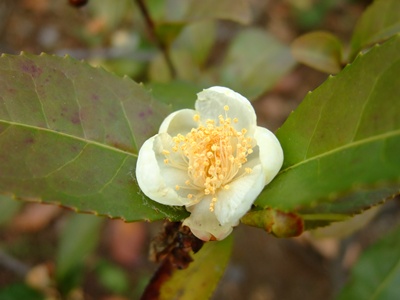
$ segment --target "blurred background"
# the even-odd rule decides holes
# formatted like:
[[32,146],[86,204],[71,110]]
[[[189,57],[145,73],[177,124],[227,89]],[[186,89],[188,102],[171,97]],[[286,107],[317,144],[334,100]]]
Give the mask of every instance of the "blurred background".
[[[219,84],[231,87],[252,100],[257,113],[259,124],[275,131],[297,106],[308,92],[321,84],[329,75],[295,62],[290,51],[290,45],[296,37],[313,30],[326,30],[338,36],[345,45],[349,42],[355,25],[360,15],[372,1],[360,0],[284,0],[248,0],[235,12],[225,15],[216,9],[216,16],[206,18],[200,13],[189,16],[182,14],[182,1],[75,0],[0,0],[0,52],[11,54],[27,53],[65,55],[84,60],[94,66],[100,66],[120,76],[126,75],[143,84],[156,99],[169,103],[175,108],[192,107],[195,99],[195,93],[208,86]],[[117,220],[109,220],[89,215],[77,215],[61,207],[15,201],[0,195],[0,299],[45,299],[59,299],[59,292],[68,291],[66,299],[138,299],[158,265],[148,260],[150,242],[162,228],[162,222],[146,223],[127,223]],[[294,239],[277,239],[258,229],[240,226],[234,230],[235,244],[231,261],[212,299],[246,299],[255,300],[290,299],[332,299],[346,281],[348,272],[362,250],[373,242],[400,218],[399,200],[393,201],[354,219],[352,225],[304,234]],[[150,22],[139,8],[139,3],[144,3],[151,18]],[[355,230],[371,220],[362,230],[351,233],[346,229]]]

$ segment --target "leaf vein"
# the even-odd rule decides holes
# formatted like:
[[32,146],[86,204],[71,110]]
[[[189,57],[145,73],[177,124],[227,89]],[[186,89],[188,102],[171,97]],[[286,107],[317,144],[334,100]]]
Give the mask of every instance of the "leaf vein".
[[299,166],[309,162],[332,154],[352,147],[376,141],[382,139],[386,139],[393,136],[400,135],[400,129],[396,130],[377,135],[367,138],[360,140],[358,140],[336,148],[318,155],[311,157],[300,162],[290,166],[280,171],[279,174],[284,173]]
[[370,89],[370,92],[367,99],[364,102],[362,106],[360,115],[359,116],[358,121],[355,127],[354,134],[353,132],[353,137],[352,142],[355,139],[359,130],[359,128],[361,124],[362,118],[365,112],[367,105],[371,99],[372,97],[372,92],[374,91],[375,85],[376,87],[378,80],[376,76],[373,84]]
[[45,123],[47,127],[47,128],[51,128],[49,123],[48,120],[44,107],[43,103],[40,98],[36,82],[31,74],[30,76],[34,86],[35,93],[37,97],[37,99],[40,105],[41,110]]
[[86,144],[77,155],[73,158],[66,162],[62,165],[56,169],[48,173],[47,175],[43,176],[43,178],[47,178],[51,176],[53,174],[61,170],[75,161],[79,158],[88,146],[88,144]]
[[118,168],[115,172],[113,176],[111,177],[109,181],[105,183],[103,187],[99,190],[99,193],[102,193],[106,187],[112,183],[124,165],[126,161],[128,158],[128,156],[125,156],[125,157]]
[[[307,146],[307,151],[306,149],[304,158],[305,160],[308,156],[309,150],[313,139],[317,130],[319,124],[321,120],[322,112],[323,108],[322,106],[318,116],[318,119],[314,127],[312,135],[311,134],[309,142]],[[327,102],[324,102],[323,106],[325,106],[325,103]]]
[[0,133],[0,137],[4,134],[9,130],[11,126],[10,125],[8,126],[1,132]]
[[69,78],[67,74],[64,73],[65,76],[71,81],[74,91],[74,100],[76,101],[78,108],[79,115],[78,113],[80,127],[82,128],[82,133],[85,139],[87,138],[86,132],[84,127],[83,124],[81,116],[81,105],[77,96],[76,88],[75,84],[75,80],[73,78]]
[[89,144],[112,151],[125,154],[126,155],[130,156],[137,157],[137,153],[128,152],[118,148],[116,148],[106,144],[103,144],[97,141],[89,140],[76,136],[63,132],[57,131],[47,128],[39,127],[25,124],[17,123],[16,123],[12,121],[0,120],[0,125],[1,123],[13,126],[26,128],[28,129],[50,133],[58,135],[75,140],[83,142],[87,144]]
[[123,112],[123,114],[129,128],[130,133],[133,141],[137,149],[138,146],[134,135],[133,130],[130,124],[128,117],[126,113],[126,110],[124,106],[124,104],[121,100],[120,104]]

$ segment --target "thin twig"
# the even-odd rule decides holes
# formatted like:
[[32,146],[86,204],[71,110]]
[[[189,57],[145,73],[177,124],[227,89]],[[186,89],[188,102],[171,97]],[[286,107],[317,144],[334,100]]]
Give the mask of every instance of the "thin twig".
[[23,263],[17,260],[0,249],[0,266],[1,266],[11,271],[21,277],[25,277],[25,276],[29,270],[29,267]]
[[144,19],[152,39],[153,39],[162,53],[166,62],[172,78],[176,78],[177,73],[172,61],[170,54],[169,49],[163,40],[157,35],[155,25],[145,4],[143,0],[135,0],[136,4],[137,4]]

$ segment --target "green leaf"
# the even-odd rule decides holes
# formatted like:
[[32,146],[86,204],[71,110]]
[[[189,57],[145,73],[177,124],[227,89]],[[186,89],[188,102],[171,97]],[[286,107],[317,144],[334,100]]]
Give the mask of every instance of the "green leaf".
[[150,0],[148,5],[152,16],[159,22],[167,23],[188,22],[200,21],[214,19],[226,19],[244,24],[248,24],[251,20],[251,10],[248,1],[244,0],[237,0],[233,1],[229,0],[221,0],[217,1],[209,0],[204,0],[200,1],[196,0]]
[[175,270],[170,279],[162,285],[160,293],[160,300],[167,300],[171,299],[180,300],[201,300],[210,298],[225,270],[229,261],[231,251],[233,244],[233,236],[231,235],[222,241],[214,242],[206,242],[200,251],[193,255],[194,261],[190,263],[189,267],[183,270]]
[[376,43],[381,42],[400,32],[400,1],[396,0],[375,0],[373,4],[368,7],[368,8],[361,17],[357,24],[352,37],[350,55],[350,61],[352,61],[359,51]]
[[18,212],[22,205],[22,203],[18,201],[16,201],[8,197],[1,195],[0,196],[0,213],[1,211],[0,218],[0,226],[7,222],[11,220],[14,215]]
[[[199,66],[196,63],[193,56],[188,50],[182,49],[171,49],[170,54],[172,62],[176,70],[178,80],[187,81],[191,81],[193,82],[197,80],[201,74]],[[151,81],[159,83],[167,83],[172,80],[172,76],[163,55],[160,52],[151,62],[148,71],[148,75]]]
[[0,289],[0,299],[3,300],[19,300],[23,299],[36,300],[46,300],[45,296],[40,293],[36,290],[22,283],[17,283],[8,286],[4,288]]
[[[198,82],[202,78],[200,70],[208,57],[215,40],[215,22],[211,21],[203,21],[186,26],[170,48],[170,54],[172,62],[176,70],[176,77],[180,80],[195,82]],[[172,80],[172,76],[163,55],[160,52],[150,63],[148,74],[151,81],[159,83],[168,83]]]
[[144,74],[145,67],[145,63],[134,60],[132,57],[115,57],[117,58],[112,58],[101,60],[95,61],[94,63],[102,67],[108,71],[116,74],[122,76],[127,76],[131,78],[136,78],[140,77],[143,72]]
[[342,45],[339,39],[331,33],[320,31],[308,33],[297,38],[292,44],[292,54],[297,61],[323,72],[335,74],[341,71],[342,57]]
[[65,292],[76,286],[82,277],[83,268],[83,264],[88,255],[94,251],[98,243],[100,235],[100,228],[104,220],[104,219],[92,215],[74,214],[69,219],[65,226],[60,238],[56,262],[56,276],[57,280]]
[[400,299],[400,293],[399,285],[400,279],[400,228],[398,228],[367,249],[361,256],[352,271],[348,284],[339,295],[338,299],[372,299],[376,300],[395,299]]
[[127,275],[123,268],[117,265],[107,261],[101,261],[96,267],[96,274],[99,281],[106,289],[115,293],[121,294],[122,293],[126,293],[131,285],[130,280]]
[[190,2],[190,6],[188,10],[187,9],[186,19],[194,21],[195,20],[214,19],[212,18],[223,19],[238,22],[244,25],[249,24],[252,18],[250,6],[248,1],[244,0],[238,0],[234,1],[228,0],[221,0],[217,1],[211,0],[204,0],[200,1],[194,0],[180,0]]
[[[237,0],[233,2],[230,0],[221,0],[217,1],[209,0],[204,0],[200,1],[196,0],[151,0],[147,3],[152,17],[156,24],[156,34],[169,46],[181,32],[186,24],[196,27],[196,22],[212,21],[216,19],[223,19],[238,22],[244,24],[249,24],[252,17],[249,3],[245,0]],[[203,50],[199,49],[201,51],[208,51],[209,46],[207,45],[211,35],[203,35],[203,31],[199,36],[193,35],[195,43],[201,44],[203,41]],[[199,53],[193,53],[197,56]]]
[[19,56],[1,56],[0,61],[0,149],[1,172],[0,177],[0,194],[14,195],[20,199],[53,203],[69,207],[77,211],[91,212],[112,217],[117,217],[130,221],[147,219],[152,220],[167,218],[181,220],[187,212],[183,209],[164,206],[151,201],[142,194],[134,180],[134,174],[138,149],[145,140],[157,132],[162,119],[170,112],[167,106],[153,101],[141,86],[126,78],[122,79],[101,69],[96,69],[72,59],[45,55],[38,56],[28,55]]
[[115,1],[113,0],[105,0],[101,1],[93,1],[87,6],[88,10],[94,19],[101,20],[102,24],[106,30],[110,31],[114,30],[123,22],[127,15],[129,15],[133,13],[132,1],[126,0]]
[[194,60],[198,66],[202,66],[207,59],[214,44],[216,37],[216,22],[212,20],[197,22],[196,23],[188,24],[183,30],[179,36],[175,41],[173,45],[174,49],[182,49],[188,51],[192,56]]
[[192,83],[181,81],[172,81],[167,83],[151,83],[148,85],[151,93],[154,98],[159,101],[167,104],[172,106],[174,111],[180,109],[189,108],[194,109],[195,101],[197,97],[197,93],[202,90],[200,87]]
[[298,210],[302,213],[354,214],[361,211],[400,191],[400,114],[400,85],[398,79],[400,72],[400,36],[396,36],[382,45],[374,47],[370,52],[357,58],[353,64],[348,66],[335,77],[331,77],[313,92],[308,94],[301,104],[278,131],[277,136],[283,148],[285,157],[283,166],[277,177],[266,187],[255,204],[262,207],[270,207],[286,211]]
[[280,43],[273,37],[264,31],[252,28],[244,30],[237,35],[233,41],[223,62],[220,70],[218,70],[220,78],[221,85],[229,87],[251,99],[255,99],[264,92],[273,87],[275,83],[285,75],[294,65],[294,61],[290,53],[290,49]]
[[322,227],[317,229],[312,232],[313,237],[320,238],[330,238],[343,239],[349,236],[359,230],[365,227],[377,214],[381,210],[382,206],[376,206],[361,213],[344,221],[340,222],[336,222],[329,225],[330,226]]

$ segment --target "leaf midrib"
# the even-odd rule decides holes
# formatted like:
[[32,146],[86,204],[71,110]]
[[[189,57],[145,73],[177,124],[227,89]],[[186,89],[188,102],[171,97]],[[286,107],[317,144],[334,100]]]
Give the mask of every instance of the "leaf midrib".
[[0,123],[7,124],[11,126],[26,128],[33,130],[42,131],[66,137],[70,139],[75,140],[81,141],[87,144],[89,144],[112,151],[135,157],[135,158],[139,157],[137,153],[128,152],[118,148],[112,147],[106,144],[101,143],[96,141],[87,139],[69,134],[64,132],[52,130],[52,129],[41,127],[20,123],[12,122],[13,121],[0,120]]
[[298,163],[296,163],[286,168],[281,170],[278,174],[279,175],[288,171],[295,168],[299,167],[299,166],[320,158],[322,158],[349,148],[364,144],[371,142],[377,141],[381,139],[392,137],[398,135],[400,135],[400,129],[396,130],[377,135],[367,138],[356,141],[354,141],[350,143],[333,149],[323,153],[306,159]]

